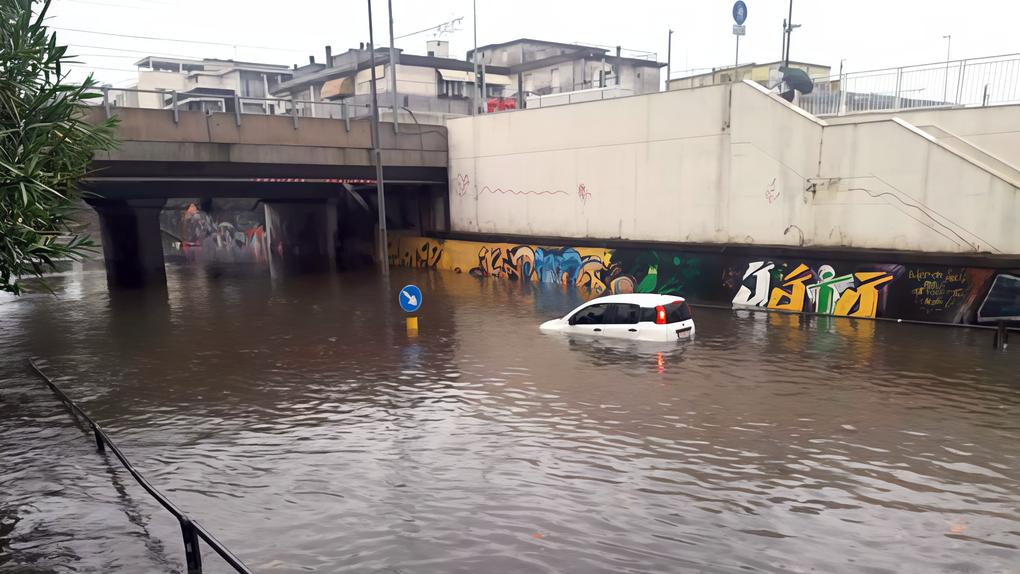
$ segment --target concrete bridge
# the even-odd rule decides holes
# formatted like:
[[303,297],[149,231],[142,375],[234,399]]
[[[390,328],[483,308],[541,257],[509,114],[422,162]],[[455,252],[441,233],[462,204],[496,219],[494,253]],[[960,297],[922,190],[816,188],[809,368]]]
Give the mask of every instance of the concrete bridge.
[[[84,183],[93,196],[87,200],[99,214],[108,277],[112,286],[141,286],[164,281],[162,245],[158,219],[160,211],[168,198],[255,198],[265,206],[267,229],[271,246],[270,260],[272,272],[329,269],[335,265],[337,218],[374,219],[377,206],[369,121],[261,115],[126,108],[116,110],[120,148],[99,154],[94,159],[95,172]],[[381,125],[381,144],[388,209],[400,210],[410,202],[425,208],[447,200],[447,138],[444,126],[401,124],[397,134],[389,123]],[[98,122],[106,116],[103,108],[88,109],[89,118]]]

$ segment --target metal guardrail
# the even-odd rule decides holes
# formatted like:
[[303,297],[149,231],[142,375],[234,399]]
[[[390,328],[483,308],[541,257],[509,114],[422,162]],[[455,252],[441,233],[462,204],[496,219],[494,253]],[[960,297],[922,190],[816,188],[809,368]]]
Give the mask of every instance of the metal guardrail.
[[915,109],[998,105],[1020,103],[1020,53],[980,58],[939,62],[921,65],[857,72],[814,79],[815,89],[811,94],[801,96],[797,105],[816,116],[831,116],[859,112],[891,111]]
[[63,392],[33,361],[29,359],[29,365],[44,381],[76,419],[80,416],[89,426],[94,436],[98,452],[105,452],[108,447],[131,475],[153,498],[180,522],[184,544],[187,569],[188,574],[200,574],[202,570],[202,562],[200,540],[204,540],[219,556],[237,572],[244,574],[254,574],[249,568],[210,533],[207,529],[187,515],[149,482],[134,467],[103,429]]
[[[288,98],[268,98],[196,92],[181,92],[174,90],[149,90],[103,86],[98,91],[101,96],[101,104],[107,117],[114,115],[118,109],[159,109],[172,111],[174,122],[179,124],[181,111],[203,111],[207,113],[224,113],[233,114],[237,126],[241,126],[245,115],[292,116],[294,128],[298,130],[300,118],[344,119],[346,131],[350,131],[350,120],[370,117],[372,106],[367,96],[353,96],[340,101],[319,101]],[[462,117],[470,112],[467,102],[463,102],[463,110],[455,109],[454,101],[441,105],[421,106],[419,101],[407,101],[417,113],[437,117],[443,121],[448,117]],[[398,121],[408,122],[416,119],[402,112],[408,109],[406,105],[398,105]],[[393,113],[392,102],[379,99],[379,113]],[[400,99],[405,100],[418,96],[407,96]]]
[[588,102],[619,98],[634,95],[634,90],[617,86],[612,86],[603,88],[593,88],[569,92],[558,92],[542,95],[530,95],[525,100],[525,107],[529,109]]

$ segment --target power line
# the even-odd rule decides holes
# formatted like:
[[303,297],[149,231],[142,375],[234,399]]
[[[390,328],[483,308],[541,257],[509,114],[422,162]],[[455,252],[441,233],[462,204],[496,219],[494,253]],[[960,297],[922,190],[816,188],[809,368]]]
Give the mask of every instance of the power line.
[[140,55],[166,57],[185,58],[199,58],[199,56],[178,54],[163,52],[158,52],[139,50],[135,50],[109,47],[105,46],[71,43],[68,45],[78,48],[86,48],[97,49],[136,54]]
[[463,21],[463,17],[459,17],[421,30],[397,36],[394,37],[394,40],[402,39],[430,31],[435,30],[440,34],[456,31],[455,26]]
[[65,65],[69,68],[81,69],[86,71],[97,70],[111,71],[130,72],[135,73],[139,70],[135,69],[106,67],[94,66],[83,64],[68,63]]
[[292,49],[275,47],[225,43],[221,42],[211,42],[171,38],[150,36],[134,35],[86,30],[74,28],[56,27],[51,27],[54,29],[64,31],[136,39],[162,41],[206,45],[211,45],[236,48],[239,47],[256,49],[273,50],[306,53],[306,50]]
[[76,3],[103,6],[123,8],[142,9],[146,9],[145,7],[137,5],[123,4],[117,4],[98,1],[90,0],[63,0],[66,2],[72,2]]

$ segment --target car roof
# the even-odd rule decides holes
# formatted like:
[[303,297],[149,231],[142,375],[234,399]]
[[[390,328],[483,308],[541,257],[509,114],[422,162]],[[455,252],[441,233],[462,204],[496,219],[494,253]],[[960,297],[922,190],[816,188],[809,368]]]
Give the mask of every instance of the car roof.
[[588,303],[612,303],[635,304],[644,307],[652,307],[660,305],[664,305],[685,300],[683,297],[667,295],[644,293],[633,293],[631,294],[619,294],[600,297],[593,299]]

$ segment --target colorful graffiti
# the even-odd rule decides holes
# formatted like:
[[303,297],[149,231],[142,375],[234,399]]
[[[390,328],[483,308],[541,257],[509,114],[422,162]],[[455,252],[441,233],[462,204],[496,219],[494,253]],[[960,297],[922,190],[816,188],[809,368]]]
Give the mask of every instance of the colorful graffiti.
[[208,261],[252,261],[263,263],[268,261],[267,241],[264,223],[260,220],[261,210],[230,210],[224,219],[224,213],[217,213],[216,217],[200,209],[194,204],[190,204],[185,210],[164,210],[160,217],[161,227],[170,239],[169,254],[178,253],[189,261],[201,260]]
[[584,288],[593,293],[602,293],[607,289],[603,279],[607,265],[600,254],[583,254],[574,248],[544,248],[525,245],[517,245],[510,247],[481,247],[478,253],[478,264],[469,271],[471,275],[481,277],[497,277],[546,283],[556,283]]
[[679,294],[695,302],[834,316],[865,318],[888,317],[931,321],[972,322],[977,306],[995,274],[992,269],[864,263],[845,261],[787,260],[749,257],[720,253],[638,248],[598,248],[448,240],[408,236],[391,237],[390,252],[391,264],[453,271],[479,277],[490,277],[573,286],[592,296],[621,293]]
[[804,263],[799,263],[791,269],[782,267],[771,261],[760,260],[750,262],[744,272],[736,293],[730,302],[736,307],[764,307],[770,309],[797,312],[811,312],[828,315],[875,318],[879,310],[884,287],[903,272],[898,266],[838,275],[832,266],[825,264],[814,270]]

